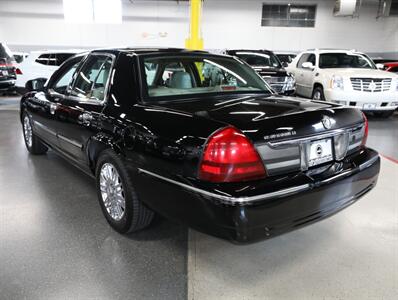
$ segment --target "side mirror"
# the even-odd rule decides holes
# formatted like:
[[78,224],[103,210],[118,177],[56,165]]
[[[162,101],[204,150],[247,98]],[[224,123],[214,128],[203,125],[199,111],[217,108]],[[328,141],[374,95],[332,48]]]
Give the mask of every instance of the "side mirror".
[[385,66],[383,64],[379,63],[377,64],[376,65],[377,69],[382,70],[386,69],[385,68]]
[[302,68],[312,70],[316,69],[315,68],[315,66],[310,62],[306,62],[302,63]]
[[285,68],[287,68],[289,64],[286,62],[282,62],[282,66]]
[[30,92],[33,91],[43,91],[44,89],[45,84],[47,81],[47,79],[45,78],[37,78],[35,79],[34,79],[27,81],[25,85],[25,89]]

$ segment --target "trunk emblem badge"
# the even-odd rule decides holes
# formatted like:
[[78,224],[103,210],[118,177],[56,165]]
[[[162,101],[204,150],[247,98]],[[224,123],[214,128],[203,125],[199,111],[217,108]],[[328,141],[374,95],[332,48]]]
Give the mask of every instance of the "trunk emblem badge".
[[325,129],[330,129],[332,127],[332,123],[331,119],[327,116],[324,116],[322,120],[322,123]]
[[317,152],[318,157],[321,157],[323,152],[322,146],[321,145],[317,145],[316,150],[316,154]]

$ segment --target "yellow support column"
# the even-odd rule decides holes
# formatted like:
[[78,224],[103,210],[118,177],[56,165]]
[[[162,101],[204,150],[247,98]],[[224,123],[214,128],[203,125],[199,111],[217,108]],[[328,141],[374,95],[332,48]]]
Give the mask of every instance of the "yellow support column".
[[196,50],[203,50],[204,46],[203,40],[201,36],[201,28],[202,6],[202,0],[190,0],[190,35],[188,39],[187,38],[185,44],[187,49]]

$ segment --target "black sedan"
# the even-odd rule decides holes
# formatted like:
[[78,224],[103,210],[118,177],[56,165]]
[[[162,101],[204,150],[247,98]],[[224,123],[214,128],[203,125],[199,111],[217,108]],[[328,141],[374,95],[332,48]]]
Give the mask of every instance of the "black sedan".
[[65,62],[43,86],[44,79],[29,81],[27,86],[31,91],[21,99],[20,115],[27,150],[33,154],[44,154],[50,148],[96,179],[99,202],[109,224],[121,234],[146,228],[151,222],[155,212],[204,232],[240,243],[246,243],[268,238],[328,217],[353,203],[375,186],[380,168],[379,154],[365,146],[368,128],[367,120],[359,110],[323,102],[284,97],[274,94],[260,76],[241,60],[228,56],[214,55],[204,52],[173,49],[106,49],[76,56]]

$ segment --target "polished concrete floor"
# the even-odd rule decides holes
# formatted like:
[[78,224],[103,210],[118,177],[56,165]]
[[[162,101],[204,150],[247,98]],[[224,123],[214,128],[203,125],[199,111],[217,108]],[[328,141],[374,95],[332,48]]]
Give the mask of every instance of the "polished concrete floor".
[[124,236],[117,233],[110,228],[104,218],[98,204],[93,180],[51,152],[44,156],[29,156],[24,147],[17,111],[0,110],[0,299],[8,300],[17,299],[186,299],[187,291],[187,229],[162,219],[157,220],[150,229],[134,235]]
[[44,156],[29,156],[23,143],[17,111],[18,103],[17,98],[0,98],[0,299],[231,299],[393,299],[398,293],[398,165],[392,161],[398,158],[398,115],[388,119],[370,118],[370,132],[368,144],[392,160],[383,159],[381,176],[377,187],[362,200],[332,218],[294,232],[257,244],[246,246],[236,246],[218,239],[201,234],[160,218],[148,230],[128,236],[119,235],[108,226],[97,203],[93,180],[51,152]]

